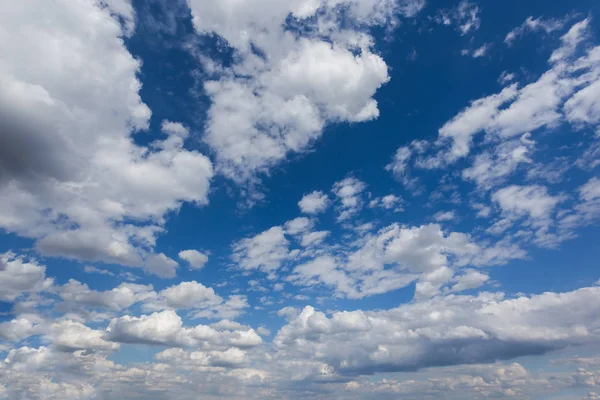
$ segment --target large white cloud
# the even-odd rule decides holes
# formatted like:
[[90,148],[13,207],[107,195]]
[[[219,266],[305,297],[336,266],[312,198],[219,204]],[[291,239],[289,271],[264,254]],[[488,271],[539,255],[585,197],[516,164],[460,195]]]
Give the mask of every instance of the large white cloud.
[[103,339],[104,331],[100,330],[94,330],[79,322],[67,320],[52,324],[48,338],[54,346],[58,349],[66,351],[81,350],[115,350],[119,348],[119,344]]
[[173,311],[169,310],[139,317],[125,316],[113,319],[107,328],[106,338],[114,342],[162,345],[176,347],[200,347],[204,345],[209,347],[214,346],[232,346],[242,348],[250,348],[262,344],[262,339],[251,328],[244,331],[219,331],[207,325],[199,325],[192,327],[184,327],[181,318]]
[[[224,39],[236,52],[236,61],[230,69],[219,67],[216,79],[206,82],[204,86],[212,101],[208,116],[205,141],[216,151],[218,170],[236,181],[249,181],[284,159],[288,153],[305,151],[311,143],[322,135],[323,129],[328,123],[366,121],[377,117],[379,113],[377,104],[373,97],[378,88],[389,80],[387,65],[381,57],[372,50],[374,39],[362,28],[394,21],[400,15],[412,16],[422,8],[423,0],[334,0],[298,0],[283,2],[268,0],[222,1],[217,4],[206,0],[187,0],[192,12],[194,26],[199,33],[213,33]],[[289,17],[303,29],[299,30],[287,26]]]
[[366,311],[334,312],[329,316],[308,306],[293,320],[279,331],[274,341],[283,358],[309,354],[312,360],[327,363],[338,374],[367,374],[379,371],[409,371],[426,367],[494,361],[526,355],[534,355],[579,344],[597,343],[600,338],[600,326],[594,304],[600,299],[600,288],[585,288],[572,292],[559,294],[547,293],[530,297],[504,298],[503,294],[481,293],[476,296],[449,296],[412,304],[407,304],[388,311]]
[[79,282],[75,280],[71,279],[68,283],[59,288],[59,294],[68,307],[85,307],[105,309],[116,311],[120,311],[140,302],[154,298],[156,295],[151,285],[141,285],[129,283],[121,283],[119,286],[107,291],[98,291],[89,289],[88,285]]
[[[147,146],[137,146],[131,136],[134,131],[147,128],[151,112],[138,96],[141,84],[136,76],[141,64],[125,48],[122,37],[132,32],[134,17],[131,3],[121,0],[99,2],[95,0],[55,1],[49,2],[38,0],[18,4],[11,1],[0,6],[0,45],[3,49],[0,59],[0,118],[2,122],[0,174],[0,227],[37,240],[37,249],[46,254],[86,260],[111,262],[140,267],[146,266],[145,258],[152,254],[156,236],[162,229],[165,213],[178,208],[182,201],[205,204],[212,171],[211,161],[197,152],[184,150],[183,144],[189,133],[184,129],[172,129],[173,123],[163,124],[165,137]],[[168,261],[159,267],[155,261],[148,261],[148,269],[162,276],[173,276],[176,264]]]

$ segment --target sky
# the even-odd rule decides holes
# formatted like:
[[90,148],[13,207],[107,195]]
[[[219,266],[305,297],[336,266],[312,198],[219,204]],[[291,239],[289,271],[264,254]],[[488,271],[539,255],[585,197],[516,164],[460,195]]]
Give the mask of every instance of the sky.
[[504,0],[27,0],[0,2],[0,399],[291,399],[461,399],[599,400],[600,390],[600,3],[592,0]]

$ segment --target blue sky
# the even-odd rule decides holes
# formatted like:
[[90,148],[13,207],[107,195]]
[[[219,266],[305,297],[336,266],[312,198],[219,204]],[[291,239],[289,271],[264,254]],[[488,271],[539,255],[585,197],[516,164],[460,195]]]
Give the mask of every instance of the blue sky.
[[422,398],[465,399],[498,398],[584,400],[600,399],[600,283],[598,242],[600,211],[600,5],[591,0],[559,1],[294,0],[104,0],[35,1],[0,5],[0,10],[0,172],[0,360],[0,398],[305,399]]

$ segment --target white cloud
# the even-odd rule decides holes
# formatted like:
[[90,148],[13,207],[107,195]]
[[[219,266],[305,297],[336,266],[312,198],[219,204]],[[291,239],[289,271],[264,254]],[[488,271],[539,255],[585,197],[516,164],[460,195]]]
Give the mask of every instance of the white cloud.
[[566,19],[550,19],[546,20],[541,17],[535,19],[529,16],[522,25],[514,29],[506,35],[504,43],[511,47],[517,39],[529,32],[542,31],[547,34],[563,29],[566,23]]
[[[20,4],[10,2],[0,5],[1,45],[3,50],[0,60],[0,116],[3,131],[0,164],[0,228],[36,240],[36,249],[45,254],[94,262],[100,261],[144,268],[147,258],[152,259],[156,236],[163,228],[165,215],[170,211],[177,210],[183,201],[206,205],[209,183],[213,173],[210,161],[198,152],[184,149],[185,132],[175,123],[165,123],[165,138],[144,146],[137,145],[131,136],[133,132],[147,128],[151,112],[138,96],[141,84],[136,76],[141,64],[126,50],[122,37],[133,32],[134,11],[129,1],[115,0],[101,4],[94,0],[52,1],[35,0]],[[166,276],[173,274],[172,266],[155,271]],[[157,266],[151,259],[149,269]],[[51,60],[40,64],[39,59]]]
[[146,258],[144,266],[147,271],[160,277],[165,278],[172,278],[176,276],[176,270],[178,266],[178,263],[161,252],[160,254],[151,254]]
[[320,191],[314,191],[310,193],[303,196],[298,205],[303,213],[310,214],[318,214],[326,210],[330,203],[328,196],[324,193]]
[[50,332],[47,337],[53,345],[58,349],[66,351],[81,350],[115,350],[119,348],[119,344],[108,341],[104,339],[104,331],[96,330],[90,328],[79,322],[67,320],[53,323],[50,328]]
[[481,24],[481,21],[479,17],[480,10],[477,5],[466,0],[462,0],[455,9],[447,10],[440,10],[435,18],[435,22],[445,25],[456,25],[457,28],[463,36],[473,31],[478,30]]
[[408,166],[408,162],[412,156],[412,151],[410,147],[406,146],[402,146],[396,150],[392,162],[386,166],[386,170],[391,171],[394,176],[398,178],[402,178],[405,174]]
[[183,282],[177,285],[172,286],[161,291],[157,299],[157,304],[151,307],[162,305],[166,308],[179,309],[202,308],[218,304],[222,302],[222,298],[216,294],[212,288],[208,288],[201,284],[195,281]]
[[467,270],[463,275],[457,276],[454,280],[456,283],[449,289],[453,292],[459,292],[467,290],[479,288],[483,285],[489,280],[489,276],[485,274],[475,270]]
[[402,206],[402,198],[392,194],[384,196],[375,198],[369,202],[369,208],[381,208],[387,210],[392,210],[395,212],[400,212],[404,210]]
[[208,257],[207,255],[196,250],[185,250],[179,252],[178,255],[180,259],[187,261],[191,269],[199,269],[203,268],[208,261]]
[[231,319],[236,318],[244,313],[250,306],[247,297],[244,295],[232,295],[226,300],[225,300],[219,304],[214,305],[204,309],[194,310],[193,318],[220,319],[226,318]]
[[164,363],[173,364],[180,366],[185,365],[193,367],[206,367],[210,366],[217,367],[238,367],[248,362],[245,351],[235,348],[230,348],[224,351],[217,350],[206,352],[201,351],[187,352],[182,349],[173,348],[162,351],[155,356],[156,360]]
[[289,235],[295,235],[304,234],[310,231],[314,226],[314,221],[308,218],[304,217],[300,217],[289,221],[285,223],[284,227],[285,229],[285,233]]
[[367,374],[378,371],[411,371],[426,367],[491,361],[511,357],[537,354],[578,344],[597,343],[600,338],[600,331],[595,316],[595,306],[600,296],[600,288],[586,288],[563,294],[550,293],[507,300],[502,294],[483,293],[476,296],[456,296],[440,297],[427,301],[403,305],[395,309],[384,311],[367,311],[335,312],[329,317],[309,306],[279,331],[274,341],[282,358],[311,353],[311,359],[326,362],[336,374]]
[[341,222],[348,219],[353,216],[362,208],[363,202],[361,195],[366,188],[366,184],[354,177],[349,177],[335,183],[332,190],[339,202],[338,209],[338,215],[337,220]]
[[417,285],[415,297],[420,299],[439,295],[444,287],[449,287],[453,278],[464,265],[494,265],[501,264],[512,258],[521,258],[525,255],[522,250],[506,244],[499,243],[495,245],[481,246],[477,244],[467,235],[455,232],[446,235],[439,225],[434,224],[414,227],[407,227],[393,224],[376,233],[367,235],[359,243],[359,248],[349,251],[325,248],[324,252],[295,266],[286,280],[296,285],[308,287],[322,285],[332,288],[337,297],[360,298],[385,293],[405,287],[415,281]]
[[121,283],[118,287],[105,291],[98,291],[89,289],[88,285],[79,282],[75,280],[71,279],[68,283],[57,289],[59,295],[69,307],[82,307],[99,308],[118,311],[128,308],[137,303],[142,302],[155,297],[156,295],[151,285],[141,285],[129,283]]
[[[550,68],[537,80],[522,87],[515,83],[505,88],[499,93],[477,99],[439,129],[438,147],[443,147],[436,155],[418,159],[416,164],[423,168],[439,168],[468,155],[471,149],[474,136],[482,131],[486,133],[486,139],[499,142],[543,128],[555,128],[565,120],[577,124],[597,124],[594,110],[599,107],[596,103],[597,81],[600,76],[600,50],[596,47],[590,49],[579,60],[573,57],[577,49],[589,34],[589,18],[574,25],[562,38],[562,45],[555,50],[549,60]],[[445,144],[450,144],[450,150],[446,148]]]
[[84,267],[84,272],[88,273],[89,274],[98,274],[112,276],[116,276],[113,272],[95,267],[93,266],[87,265],[85,266]]
[[[209,113],[205,140],[217,155],[217,166],[220,172],[239,182],[249,180],[283,160],[288,153],[305,151],[323,132],[323,128],[329,123],[367,121],[380,115],[373,94],[389,80],[387,64],[372,50],[374,39],[361,28],[393,22],[398,14],[413,16],[423,5],[422,1],[363,0],[359,1],[297,0],[287,2],[255,1],[242,3],[224,1],[215,6],[210,0],[189,0],[194,26],[199,33],[213,33],[224,39],[235,51],[237,61],[214,80],[206,82],[204,87],[212,101]],[[305,29],[293,33],[285,27],[288,17]],[[337,12],[340,6],[345,7],[344,18]],[[257,57],[253,49],[262,53],[266,57]]]
[[455,160],[468,154],[472,143],[473,135],[477,133],[486,127],[492,117],[498,113],[501,106],[510,100],[515,98],[518,92],[516,85],[512,85],[502,90],[499,94],[492,95],[475,101],[468,107],[441,128],[439,132],[441,138],[453,138],[451,153],[447,156],[451,160]]
[[586,202],[591,202],[600,199],[600,178],[594,177],[587,182],[579,188],[579,195],[582,200]]
[[39,316],[30,314],[24,314],[10,321],[0,323],[0,338],[7,341],[17,342],[41,332],[41,324],[42,320]]
[[551,62],[555,62],[562,61],[572,56],[578,45],[586,39],[589,34],[589,29],[590,19],[588,18],[573,25],[567,33],[561,37],[562,46],[553,52],[550,59]]
[[481,46],[475,49],[469,50],[466,49],[461,52],[462,55],[469,56],[473,58],[481,58],[485,56],[488,52],[492,45],[491,43],[486,43]]
[[530,139],[531,134],[524,134],[521,138],[506,141],[501,143],[487,151],[482,152],[476,156],[471,166],[462,172],[462,177],[466,180],[473,180],[481,189],[488,189],[503,182],[511,174],[516,171],[520,164],[533,162],[529,156],[532,152],[536,143]]
[[184,327],[181,318],[173,311],[168,310],[138,317],[124,316],[112,320],[107,328],[107,339],[117,342],[162,345],[177,347],[198,347],[203,345],[210,346],[232,346],[242,348],[250,348],[262,344],[262,339],[251,329],[245,331],[221,332],[205,325],[198,325],[194,327]]
[[51,288],[54,282],[52,278],[46,278],[45,272],[46,268],[32,259],[26,261],[24,257],[9,252],[0,255],[0,301],[13,302],[21,296],[28,293],[37,293]]
[[511,185],[497,191],[492,195],[492,199],[502,208],[503,212],[515,217],[528,216],[534,219],[548,219],[558,203],[564,200],[564,196],[554,196],[550,195],[545,187],[536,185],[526,186]]
[[515,79],[515,75],[514,73],[510,73],[504,70],[498,80],[500,84],[504,85],[514,80]]
[[456,216],[454,211],[448,211],[444,212],[440,211],[434,215],[434,219],[438,222],[443,222],[455,220]]
[[312,232],[305,233],[302,237],[301,242],[301,246],[305,247],[317,245],[324,241],[331,233],[328,231],[316,231]]
[[250,270],[259,269],[269,273],[279,268],[284,260],[288,257],[288,252],[289,242],[285,237],[284,231],[282,227],[276,226],[251,238],[244,239],[234,244],[233,249],[234,252],[232,258],[243,269]]
[[148,311],[165,310],[190,310],[189,317],[196,319],[201,318],[212,319],[235,318],[244,313],[245,309],[249,307],[246,296],[240,295],[232,295],[226,300],[214,292],[214,289],[205,286],[195,281],[183,282],[164,289],[157,293],[153,293],[153,296],[148,296],[141,309]]
[[385,168],[386,170],[391,172],[395,179],[400,182],[415,195],[420,193],[422,189],[418,186],[418,179],[410,177],[410,172],[409,163],[415,153],[422,154],[427,150],[429,143],[424,140],[416,140],[411,142],[409,146],[402,146],[397,149],[390,163]]

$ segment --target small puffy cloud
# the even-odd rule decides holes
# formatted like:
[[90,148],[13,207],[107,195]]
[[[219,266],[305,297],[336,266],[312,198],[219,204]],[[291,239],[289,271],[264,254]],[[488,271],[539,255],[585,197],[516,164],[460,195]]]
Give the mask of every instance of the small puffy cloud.
[[534,219],[543,219],[548,218],[558,204],[564,200],[564,196],[553,196],[549,194],[546,187],[537,185],[525,186],[511,185],[495,192],[492,196],[493,201],[497,203],[505,213],[511,216],[518,217],[526,215]]
[[208,260],[208,256],[205,254],[196,250],[185,250],[178,253],[179,258],[187,262],[191,269],[200,269],[204,267]]
[[299,207],[302,212],[308,214],[318,214],[325,211],[329,207],[330,201],[328,195],[320,191],[314,191],[310,193],[305,195],[304,195],[298,204]]
[[158,254],[152,254],[147,257],[145,261],[145,269],[150,272],[162,278],[172,278],[176,276],[176,270],[179,264],[174,260],[162,253]]
[[305,247],[317,245],[321,243],[330,235],[330,231],[316,231],[312,232],[305,233],[302,237],[301,242],[301,246]]
[[244,313],[245,309],[249,307],[246,296],[240,295],[232,295],[226,300],[214,292],[214,289],[205,286],[195,281],[190,281],[171,286],[157,293],[146,301],[142,306],[143,309],[148,311],[161,310],[189,310],[191,318],[197,319],[199,318],[214,319],[235,318]]
[[311,230],[314,226],[314,221],[308,218],[304,217],[300,217],[293,220],[286,222],[284,226],[286,234],[291,235],[296,235],[305,233]]
[[340,222],[344,221],[353,216],[363,207],[363,201],[361,197],[362,194],[366,188],[366,184],[354,177],[349,177],[335,183],[332,190],[338,200],[338,215],[337,220]]
[[50,332],[46,337],[52,344],[56,348],[63,351],[86,350],[115,350],[119,348],[119,344],[108,341],[104,339],[104,331],[92,329],[79,322],[67,320],[58,322],[52,324],[50,328]]
[[226,318],[231,319],[236,318],[244,313],[250,306],[246,295],[232,295],[226,300],[224,300],[220,303],[204,309],[194,310],[192,317],[195,318],[218,319]]
[[41,329],[43,321],[39,316],[30,314],[23,314],[12,320],[0,323],[0,338],[6,341],[14,342],[18,342],[33,335],[41,333]]
[[166,308],[175,309],[205,308],[205,307],[218,304],[222,302],[222,298],[215,294],[214,290],[203,285],[195,281],[183,282],[160,291],[156,300],[156,304],[148,305],[149,308],[162,306]]
[[288,255],[289,241],[286,239],[283,227],[277,226],[263,232],[253,237],[240,240],[233,247],[233,260],[243,269],[249,270],[258,269],[269,272],[279,269],[283,261],[287,259]]
[[11,252],[0,254],[0,301],[13,302],[23,294],[32,293],[36,293],[47,290],[52,287],[54,281],[50,278],[46,278],[45,274],[46,270],[45,266],[39,264],[33,259],[28,260]]
[[456,216],[454,211],[447,211],[445,212],[441,211],[437,213],[434,216],[435,221],[440,222],[445,222],[455,220]]
[[387,210],[392,210],[395,212],[399,212],[403,211],[402,202],[403,204],[402,198],[392,194],[384,196],[375,198],[369,202],[369,208],[381,208]]
[[176,135],[185,138],[189,136],[189,130],[184,126],[180,123],[164,120],[161,125],[161,130],[166,133]]
[[456,282],[451,288],[451,292],[459,292],[467,290],[479,288],[483,285],[489,280],[489,276],[485,274],[475,270],[467,270],[464,274],[459,276],[455,277],[454,281]]

